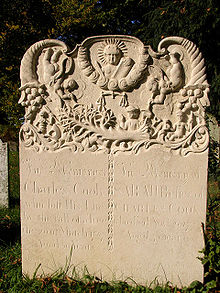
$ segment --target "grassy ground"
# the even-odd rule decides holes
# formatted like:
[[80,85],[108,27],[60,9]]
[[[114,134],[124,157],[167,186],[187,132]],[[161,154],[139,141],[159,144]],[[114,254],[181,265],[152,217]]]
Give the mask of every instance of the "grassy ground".
[[20,202],[20,198],[19,196],[20,192],[19,175],[19,155],[18,151],[9,151],[9,191],[10,207],[12,207],[19,206]]
[[219,208],[220,204],[219,191],[219,185],[215,178],[210,178],[209,182],[208,193],[207,225],[204,233],[206,246],[203,251],[204,255],[202,261],[205,268],[205,284],[195,281],[187,288],[178,289],[173,287],[168,283],[160,287],[156,281],[152,283],[151,288],[147,287],[139,286],[135,283],[131,286],[125,282],[109,283],[89,275],[85,275],[82,279],[67,276],[66,271],[58,272],[51,276],[46,278],[36,278],[35,276],[31,279],[26,276],[22,276],[21,265],[20,223],[19,210],[19,183],[18,160],[18,152],[10,152],[9,157],[10,166],[9,170],[10,182],[10,209],[0,209],[0,293],[12,293],[29,292],[33,293],[48,292],[54,293],[63,292],[87,292],[91,293],[96,292],[174,292],[178,293],[183,292],[218,292],[219,281],[218,276],[220,272],[220,217]]

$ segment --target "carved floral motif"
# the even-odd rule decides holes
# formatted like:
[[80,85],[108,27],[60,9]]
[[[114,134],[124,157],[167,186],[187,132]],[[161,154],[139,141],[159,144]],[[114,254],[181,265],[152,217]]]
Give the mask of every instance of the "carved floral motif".
[[[205,107],[209,105],[208,94],[209,86],[206,80],[204,61],[198,49],[192,42],[180,37],[172,37],[162,40],[158,47],[158,52],[154,52],[150,46],[145,46],[136,38],[125,36],[104,36],[88,38],[71,52],[63,42],[56,40],[46,40],[38,42],[29,48],[22,59],[21,68],[21,97],[19,101],[25,108],[25,122],[20,131],[20,137],[25,146],[34,148],[38,151],[58,151],[64,148],[70,148],[74,151],[81,151],[88,150],[92,152],[100,151],[110,153],[125,151],[136,153],[142,150],[147,150],[153,145],[160,145],[186,156],[190,152],[203,152],[208,147],[208,132],[205,124],[204,115]],[[117,103],[117,108],[111,107],[112,103]],[[131,96],[135,91],[135,99]]]

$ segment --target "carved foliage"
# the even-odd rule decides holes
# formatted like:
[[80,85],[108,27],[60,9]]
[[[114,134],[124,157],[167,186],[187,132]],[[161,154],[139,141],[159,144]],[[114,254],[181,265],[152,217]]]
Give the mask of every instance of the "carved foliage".
[[[137,38],[122,36],[89,37],[71,53],[63,42],[55,40],[45,40],[37,43],[28,49],[22,60],[21,69],[21,97],[19,101],[25,108],[25,122],[20,131],[20,138],[26,147],[32,147],[39,151],[57,151],[66,148],[70,148],[74,151],[81,151],[88,150],[93,152],[100,151],[111,153],[122,151],[127,151],[136,153],[141,150],[146,150],[153,145],[160,145],[186,156],[190,152],[202,152],[208,147],[208,134],[204,118],[204,107],[209,105],[207,94],[210,89],[206,80],[204,61],[198,49],[191,41],[178,37],[172,37],[162,40],[158,47],[158,52],[154,52],[149,46],[144,46]],[[121,98],[119,104],[114,100],[116,96]]]

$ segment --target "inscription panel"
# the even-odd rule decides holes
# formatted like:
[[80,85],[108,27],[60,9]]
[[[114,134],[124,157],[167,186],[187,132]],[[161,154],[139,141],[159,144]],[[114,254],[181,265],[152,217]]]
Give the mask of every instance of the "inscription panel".
[[[50,273],[64,266],[71,252],[71,265],[75,266],[81,273],[86,265],[90,273],[106,279],[124,279],[131,276],[138,282],[152,281],[156,275],[159,281],[166,282],[166,278],[179,285],[187,284],[196,279],[203,280],[203,270],[200,262],[197,258],[203,246],[201,222],[205,223],[206,203],[206,171],[200,164],[205,161],[206,154],[192,154],[188,157],[175,156],[157,148],[140,155],[122,155],[102,154],[98,160],[96,155],[80,154],[73,154],[69,150],[59,154],[30,154],[21,148],[22,156],[21,163],[21,204],[23,259],[23,271],[32,274],[40,263],[39,273]],[[193,270],[188,274],[189,265]],[[44,163],[47,155],[47,164]]]
[[97,162],[95,156],[92,157],[85,154],[75,155],[68,151],[63,153],[57,154],[31,154],[31,156],[21,148],[22,158],[20,162],[21,172],[21,213],[22,223],[23,265],[24,271],[33,273],[37,265],[41,264],[40,272],[49,272],[64,266],[67,259],[71,252],[74,265],[81,263],[87,264],[87,260],[91,259],[95,255],[108,251],[108,226],[109,222],[108,215],[108,169],[107,156],[103,155],[101,160]]
[[[178,156],[174,156],[162,150],[156,149],[139,156],[131,156],[121,155],[115,158],[115,193],[114,202],[115,210],[114,214],[115,230],[115,245],[123,255],[123,267],[120,272],[126,271],[126,267],[130,267],[130,274],[138,276],[143,283],[147,276],[148,280],[152,280],[157,276],[158,280],[162,282],[166,282],[166,278],[177,284],[189,283],[196,279],[202,280],[203,276],[203,270],[200,262],[197,258],[199,255],[198,251],[203,247],[203,237],[201,227],[201,222],[205,223],[206,205],[206,171],[201,165],[201,161],[206,159],[203,154],[195,155],[185,158]],[[187,273],[187,266],[193,268],[190,274]],[[129,260],[132,254],[132,261]]]

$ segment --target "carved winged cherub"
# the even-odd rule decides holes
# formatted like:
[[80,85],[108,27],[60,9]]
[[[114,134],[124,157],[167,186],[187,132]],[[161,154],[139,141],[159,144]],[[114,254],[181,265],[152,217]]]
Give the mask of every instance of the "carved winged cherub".
[[134,64],[134,61],[130,58],[125,56],[127,50],[125,46],[122,42],[116,42],[113,40],[108,40],[102,44],[102,45],[99,49],[99,57],[101,64],[96,60],[97,69],[101,77],[96,84],[103,88],[103,82],[108,91],[103,91],[100,98],[97,102],[101,110],[104,105],[105,107],[105,96],[109,96],[109,95],[113,97],[121,95],[120,105],[124,107],[128,106],[127,97],[124,92],[120,93],[116,91],[118,88],[119,80],[127,76],[129,72]]
[[178,90],[183,86],[185,77],[184,70],[181,62],[179,53],[175,51],[171,51],[166,57],[167,60],[169,60],[169,65],[167,70],[165,74],[160,68],[156,68],[152,66],[149,67],[149,72],[151,73],[151,77],[149,79],[147,84],[147,88],[153,93],[148,101],[148,103],[147,108],[150,110],[152,104],[161,104],[163,103],[165,99],[167,94],[174,92]]
[[124,41],[119,38],[107,38],[100,43],[96,53],[98,56],[98,61],[91,62],[91,43],[93,40],[89,38],[79,48],[78,59],[79,65],[82,71],[91,81],[99,86],[102,90],[100,97],[97,101],[100,110],[104,110],[106,104],[105,97],[110,95],[113,99],[119,95],[121,98],[119,105],[123,107],[127,107],[129,103],[128,101],[126,92],[133,89],[139,81],[148,64],[148,58],[149,56],[142,43],[138,40],[134,38],[137,43],[137,47],[140,54],[137,54],[136,61],[132,58],[128,56],[128,49]]

